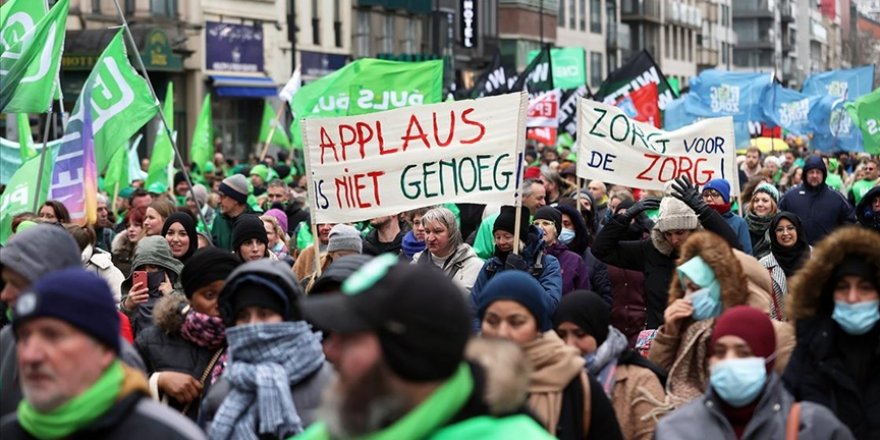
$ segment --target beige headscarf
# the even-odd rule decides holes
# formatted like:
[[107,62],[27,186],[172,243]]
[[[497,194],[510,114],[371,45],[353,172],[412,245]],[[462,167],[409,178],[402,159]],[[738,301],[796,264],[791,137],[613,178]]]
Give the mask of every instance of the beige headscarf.
[[584,360],[577,349],[566,345],[552,329],[533,341],[523,345],[522,348],[532,368],[528,390],[528,405],[544,422],[544,427],[554,435],[562,405],[562,391],[574,378],[584,374]]

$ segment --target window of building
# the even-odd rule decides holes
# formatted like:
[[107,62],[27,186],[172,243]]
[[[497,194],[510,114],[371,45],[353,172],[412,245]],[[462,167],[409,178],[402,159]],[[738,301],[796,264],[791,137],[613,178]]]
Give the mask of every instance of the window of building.
[[580,3],[579,26],[580,31],[586,32],[586,26],[587,4],[587,0],[581,0]]
[[679,55],[679,48],[678,35],[677,28],[671,28],[669,29],[672,34],[672,59],[678,59]]
[[321,36],[320,17],[319,11],[320,6],[320,2],[317,0],[311,0],[311,18],[312,40],[312,44],[316,45],[320,45]]
[[729,47],[727,43],[722,41],[721,46],[721,54],[722,64],[726,66],[729,64]]
[[601,0],[590,0],[590,32],[602,34],[601,4]]
[[611,50],[611,51],[607,53],[607,71],[610,73],[617,69],[617,57],[616,50]]
[[342,38],[343,29],[341,15],[341,9],[340,0],[334,0],[333,5],[333,12],[334,20],[333,24],[334,30],[334,47],[343,47]]
[[576,29],[576,16],[577,18],[576,9],[576,0],[569,0],[569,4],[568,19],[569,19],[568,26],[571,29]]
[[[662,31],[665,35],[665,48],[663,56],[669,58],[672,52],[672,45],[671,41],[672,27],[665,27]],[[637,51],[639,47],[644,47],[641,45],[639,45],[633,49]]]
[[596,88],[601,84],[603,77],[603,66],[602,53],[590,51],[590,82],[592,87]]
[[177,0],[150,0],[151,13],[155,16],[168,17],[176,17],[177,5]]
[[381,51],[387,53],[394,53],[394,46],[393,42],[394,34],[394,15],[385,15],[383,18],[383,27],[381,47]]
[[403,48],[402,52],[412,54],[418,52],[416,42],[417,44],[418,24],[419,24],[418,20],[414,18],[410,18],[406,24],[406,31],[405,38],[403,42]]
[[[558,3],[558,10],[557,23],[558,21],[560,27],[564,27],[565,19],[565,0],[559,0]],[[572,2],[575,0],[569,0]]]
[[368,11],[358,10],[355,12],[356,22],[356,26],[354,38],[355,42],[355,55],[360,58],[372,56],[371,48],[370,33],[370,14]]

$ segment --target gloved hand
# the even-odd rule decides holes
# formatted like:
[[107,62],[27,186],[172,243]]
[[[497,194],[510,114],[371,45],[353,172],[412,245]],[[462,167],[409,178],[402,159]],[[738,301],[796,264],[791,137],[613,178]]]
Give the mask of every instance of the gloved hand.
[[523,271],[529,271],[529,266],[526,262],[521,255],[511,253],[508,256],[505,263],[505,269],[511,269]]
[[618,217],[623,223],[628,225],[632,220],[639,216],[642,212],[659,208],[660,204],[660,198],[644,198],[637,202],[628,209],[623,214],[619,214]]
[[686,175],[679,176],[681,177],[676,178],[672,185],[672,195],[686,204],[699,216],[710,209],[703,199],[697,189]]

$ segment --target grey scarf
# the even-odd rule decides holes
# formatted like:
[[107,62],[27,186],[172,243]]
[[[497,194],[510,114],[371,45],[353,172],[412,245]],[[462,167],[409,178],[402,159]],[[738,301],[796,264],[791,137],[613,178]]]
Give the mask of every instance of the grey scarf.
[[596,378],[602,386],[607,396],[610,397],[613,390],[614,382],[614,373],[620,356],[628,347],[628,340],[621,332],[612,326],[609,326],[609,330],[607,338],[598,348],[596,352],[591,355],[586,356],[586,366],[590,374]]
[[302,432],[303,427],[291,394],[291,387],[320,368],[325,361],[319,336],[303,321],[235,326],[227,329],[226,333],[229,349],[229,363],[223,376],[229,380],[232,389],[221,405],[210,428],[209,435],[211,439],[256,439],[264,435],[283,438]]

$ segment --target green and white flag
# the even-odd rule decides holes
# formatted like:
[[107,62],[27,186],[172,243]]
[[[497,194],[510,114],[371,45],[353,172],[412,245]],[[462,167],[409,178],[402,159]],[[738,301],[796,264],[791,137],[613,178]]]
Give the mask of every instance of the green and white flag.
[[120,189],[128,186],[129,182],[129,175],[128,171],[129,159],[129,150],[128,145],[124,145],[115,152],[108,167],[103,179],[103,190],[112,195],[117,185]]
[[[161,122],[158,127],[156,139],[153,148],[148,171],[148,175],[145,183],[147,187],[157,183],[161,184],[167,188],[169,181],[169,165],[173,162],[174,156],[172,141]],[[174,113],[173,90],[173,83],[169,82],[167,87],[163,113],[164,113],[165,121],[172,133],[174,132]]]
[[880,86],[872,92],[859,98],[855,101],[846,103],[845,107],[849,114],[854,124],[859,127],[863,136],[865,152],[874,155],[880,154]]
[[291,130],[294,146],[299,149],[302,145],[300,123],[303,118],[357,115],[410,106],[442,102],[443,74],[443,60],[419,62],[402,62],[365,58],[354,61],[335,72],[300,88],[293,97],[290,104],[294,115]]
[[0,54],[0,75],[3,79],[0,85],[0,111],[8,113],[46,113],[51,105],[51,100],[56,90],[56,83],[64,41],[69,0],[60,0],[47,14],[43,16],[28,30],[28,24],[35,18],[39,10],[34,4],[42,5],[43,1],[33,0],[18,0],[13,4],[5,5],[2,21],[2,54]]
[[205,164],[213,159],[214,150],[213,141],[214,137],[211,102],[211,95],[207,93],[204,98],[202,107],[195,126],[191,143],[190,158],[191,162],[197,166],[199,174],[203,174]]
[[[269,133],[272,132],[272,138],[269,143],[289,150],[291,147],[291,143],[284,127],[276,119],[276,114],[268,101],[265,101],[264,110],[259,137],[258,141],[262,144],[266,143],[269,138]],[[273,124],[276,127],[273,133],[272,128]]]
[[40,174],[40,157],[34,157],[23,163],[12,177],[0,199],[0,245],[4,245],[12,233],[11,227],[13,217],[24,212],[31,212],[36,204],[38,206],[46,201],[57,149],[50,147],[46,154],[42,172],[42,183],[40,194],[36,194],[37,179]]
[[32,134],[28,115],[24,113],[18,113],[16,116],[20,150],[19,150],[22,163],[26,162],[29,159],[37,156],[38,154],[33,144]]

